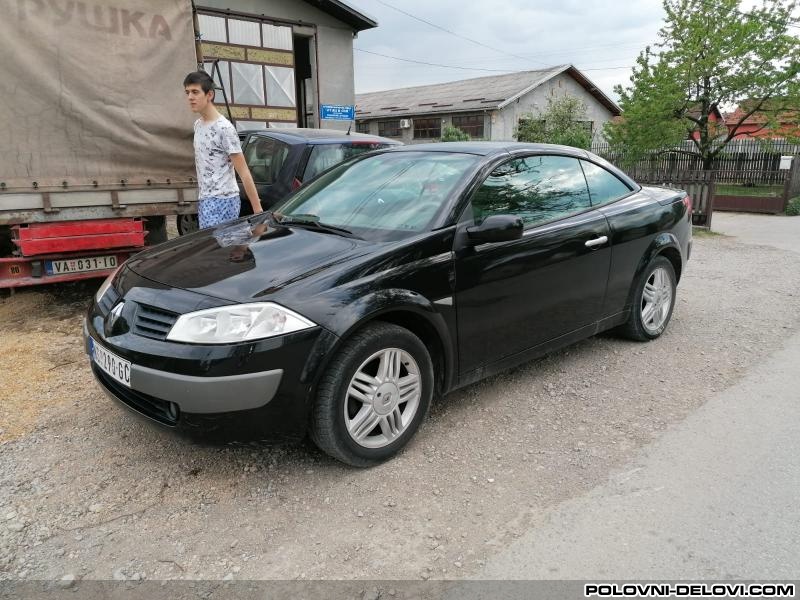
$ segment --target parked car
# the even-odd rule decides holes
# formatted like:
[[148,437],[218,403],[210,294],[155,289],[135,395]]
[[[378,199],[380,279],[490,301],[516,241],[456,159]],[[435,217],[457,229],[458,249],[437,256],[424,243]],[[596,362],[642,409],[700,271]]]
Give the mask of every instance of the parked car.
[[298,191],[274,211],[172,241],[134,256],[103,284],[87,313],[85,337],[94,375],[110,397],[156,423],[186,433],[229,439],[310,436],[323,451],[350,465],[367,466],[386,460],[409,442],[436,397],[612,327],[635,340],[648,341],[660,337],[671,319],[678,283],[692,249],[691,201],[684,191],[640,186],[601,158],[576,148],[516,143],[468,142],[405,146],[372,153],[337,166]]
[[[262,205],[265,210],[287,197],[291,192],[329,168],[354,156],[373,150],[402,145],[398,141],[377,136],[333,130],[304,128],[289,128],[245,131],[239,133],[244,156],[254,180]],[[196,213],[177,216],[177,229],[181,236],[198,230],[198,221]],[[253,211],[237,175],[241,199],[240,216],[252,215]]]

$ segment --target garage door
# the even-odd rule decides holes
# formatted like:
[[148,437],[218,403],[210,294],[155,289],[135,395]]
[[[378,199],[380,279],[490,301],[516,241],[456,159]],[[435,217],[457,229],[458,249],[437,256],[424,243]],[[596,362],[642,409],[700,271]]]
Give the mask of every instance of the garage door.
[[[230,108],[230,115],[235,119],[238,130],[272,127],[297,127],[295,75],[292,30],[290,26],[262,19],[227,16],[198,13],[205,70],[213,74],[218,86],[224,86]],[[225,105],[221,92],[217,91],[215,104],[223,113]],[[214,60],[218,61],[219,71],[212,69]]]

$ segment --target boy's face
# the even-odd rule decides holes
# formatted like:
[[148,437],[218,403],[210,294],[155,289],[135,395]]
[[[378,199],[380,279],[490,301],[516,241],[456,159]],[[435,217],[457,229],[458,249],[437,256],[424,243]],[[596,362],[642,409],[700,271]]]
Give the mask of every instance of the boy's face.
[[204,92],[200,84],[190,84],[185,87],[185,92],[191,112],[200,113],[212,102],[214,92],[209,90],[208,94]]

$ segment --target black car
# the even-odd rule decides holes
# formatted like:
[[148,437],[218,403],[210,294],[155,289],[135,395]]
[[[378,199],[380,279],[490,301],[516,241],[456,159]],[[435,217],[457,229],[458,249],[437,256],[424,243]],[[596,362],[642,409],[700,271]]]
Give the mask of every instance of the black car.
[[[289,128],[245,131],[239,133],[243,154],[254,180],[262,205],[265,210],[287,197],[291,192],[329,168],[352,157],[372,150],[401,145],[398,141],[376,136],[334,130],[303,128]],[[181,236],[198,230],[197,214],[186,214],[177,216],[177,228]],[[241,201],[240,216],[250,215],[253,211],[242,184],[237,175]]]
[[383,461],[403,447],[414,434],[434,398],[606,329],[616,328],[633,339],[645,341],[660,337],[671,317],[678,283],[691,251],[691,201],[683,191],[641,187],[605,161],[585,151],[561,146],[478,142],[406,146],[372,153],[337,166],[297,191],[274,211],[171,241],[134,256],[103,284],[88,312],[85,334],[93,372],[107,394],[148,419],[183,432],[229,439],[301,437],[308,433],[323,451],[351,465],[366,466]]

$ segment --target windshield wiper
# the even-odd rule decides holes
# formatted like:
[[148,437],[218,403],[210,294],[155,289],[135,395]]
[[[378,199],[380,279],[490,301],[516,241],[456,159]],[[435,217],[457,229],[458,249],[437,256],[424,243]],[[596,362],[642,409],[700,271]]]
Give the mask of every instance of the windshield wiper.
[[296,215],[282,215],[277,222],[283,225],[309,226],[322,231],[333,233],[353,238],[362,239],[349,230],[344,228],[324,223],[320,221],[318,215],[308,214],[298,214]]

